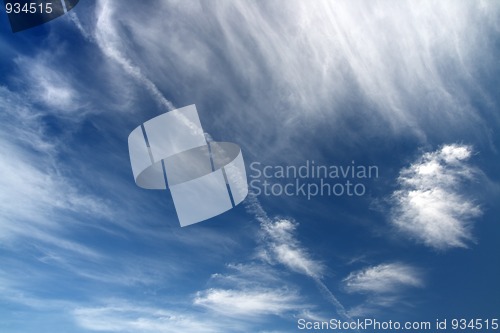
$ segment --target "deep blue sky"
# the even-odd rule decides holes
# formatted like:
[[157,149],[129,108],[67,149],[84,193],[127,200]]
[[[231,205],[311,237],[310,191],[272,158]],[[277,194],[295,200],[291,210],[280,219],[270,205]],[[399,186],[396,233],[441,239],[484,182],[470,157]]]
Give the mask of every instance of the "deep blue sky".
[[[36,28],[13,34],[3,11],[0,20],[0,332],[297,332],[297,319],[364,318],[399,321],[432,321],[445,318],[490,319],[500,317],[499,172],[500,7],[498,2],[417,2],[275,1],[199,2],[153,1],[147,6],[136,1],[83,1],[69,14]],[[380,177],[364,182],[367,192],[363,197],[327,196],[313,198],[260,195],[213,219],[181,229],[169,191],[147,191],[134,185],[126,139],[134,128],[155,116],[191,104],[196,104],[204,130],[216,141],[236,142],[242,149],[249,177],[251,163],[300,166],[309,160],[321,165],[377,165]],[[282,184],[291,180],[270,179]]]

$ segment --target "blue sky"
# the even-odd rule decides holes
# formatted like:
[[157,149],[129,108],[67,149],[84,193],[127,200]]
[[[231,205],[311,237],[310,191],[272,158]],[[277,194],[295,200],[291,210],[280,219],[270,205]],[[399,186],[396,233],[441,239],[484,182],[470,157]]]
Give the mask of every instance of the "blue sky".
[[[498,2],[318,1],[150,2],[98,0],[81,2],[69,14],[36,28],[12,34],[6,14],[0,15],[0,332],[296,332],[298,319],[315,320],[370,318],[398,321],[432,321],[445,318],[496,318],[500,317],[499,198],[499,57],[500,7]],[[318,196],[308,200],[302,196],[249,196],[243,203],[228,212],[201,223],[180,229],[170,192],[145,190],[134,185],[126,139],[134,128],[157,115],[195,103],[204,129],[214,140],[233,142],[240,145],[250,177],[250,164],[299,166],[310,160],[323,165],[377,165],[379,178],[362,180],[368,192],[362,196]]]

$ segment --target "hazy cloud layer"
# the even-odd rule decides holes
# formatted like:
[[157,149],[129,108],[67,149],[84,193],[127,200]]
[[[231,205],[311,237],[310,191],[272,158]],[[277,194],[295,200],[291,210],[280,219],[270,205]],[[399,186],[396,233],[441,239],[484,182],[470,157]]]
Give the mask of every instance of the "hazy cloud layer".
[[[206,113],[205,117],[214,119],[213,130],[229,131],[253,153],[262,153],[262,146],[271,157],[277,151],[288,152],[291,140],[295,150],[311,150],[301,139],[314,128],[324,127],[337,132],[345,141],[358,142],[366,135],[380,135],[410,133],[422,139],[466,128],[471,131],[488,127],[469,98],[471,94],[482,94],[483,87],[478,83],[478,72],[495,62],[491,50],[499,7],[496,2],[421,1],[417,5],[410,1],[387,2],[329,1],[218,2],[209,4],[202,2],[164,2],[123,13],[115,2],[102,0],[96,12],[98,19],[97,40],[104,51],[150,91],[155,99],[160,99],[159,92],[170,92],[177,103],[184,105],[193,103],[213,105],[213,100],[220,101]],[[352,134],[353,125],[358,135]]]

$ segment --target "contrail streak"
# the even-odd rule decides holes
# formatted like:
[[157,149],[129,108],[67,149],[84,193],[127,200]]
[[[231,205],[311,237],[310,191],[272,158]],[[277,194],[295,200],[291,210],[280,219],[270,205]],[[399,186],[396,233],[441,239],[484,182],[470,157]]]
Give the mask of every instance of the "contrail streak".
[[[325,284],[319,276],[307,270],[302,270],[292,269],[295,271],[307,276],[312,279],[323,296],[327,300],[334,306],[338,315],[345,320],[351,321],[353,319],[348,314],[345,308],[331,291]],[[255,216],[255,217],[260,223],[261,228],[266,236],[267,237],[271,237],[273,236],[268,234],[270,229],[272,229],[273,220],[268,215],[262,206],[254,193],[250,192],[245,202],[247,211]],[[286,262],[281,261],[283,265],[290,267]],[[267,242],[273,242],[273,239],[266,239]],[[307,251],[301,251],[305,253]]]
[[105,55],[122,67],[125,72],[132,77],[147,90],[149,91],[159,106],[167,111],[171,111],[176,109],[172,102],[165,98],[156,85],[147,77],[142,73],[141,69],[128,58],[124,54],[119,48],[119,37],[110,20],[113,9],[106,1],[103,5],[102,1],[95,32],[93,36],[84,29],[76,14],[71,13],[70,18],[85,39],[96,44],[103,53]]

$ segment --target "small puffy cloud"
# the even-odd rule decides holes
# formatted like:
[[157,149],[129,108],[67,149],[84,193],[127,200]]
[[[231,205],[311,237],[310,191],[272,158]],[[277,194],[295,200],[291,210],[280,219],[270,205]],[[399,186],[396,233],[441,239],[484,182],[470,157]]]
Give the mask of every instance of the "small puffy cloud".
[[451,144],[442,147],[436,151],[423,154],[419,159],[408,167],[401,170],[398,180],[400,188],[392,194],[393,205],[391,222],[402,232],[430,247],[438,249],[446,249],[454,247],[466,247],[471,238],[471,223],[473,218],[480,216],[482,212],[480,206],[464,194],[463,188],[465,181],[471,180],[478,171],[467,163],[472,154],[472,147],[464,145]]
[[395,293],[404,287],[419,287],[423,285],[420,272],[415,268],[406,264],[396,263],[389,263],[370,267],[362,270],[351,273],[348,277],[343,280],[345,288],[349,292],[384,294]]

